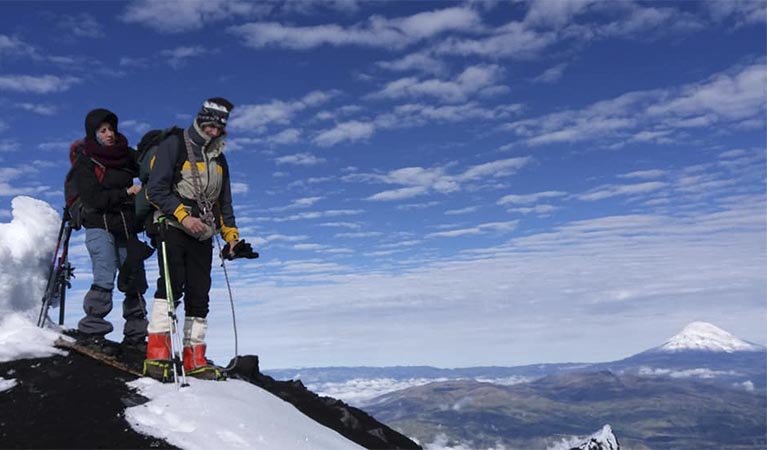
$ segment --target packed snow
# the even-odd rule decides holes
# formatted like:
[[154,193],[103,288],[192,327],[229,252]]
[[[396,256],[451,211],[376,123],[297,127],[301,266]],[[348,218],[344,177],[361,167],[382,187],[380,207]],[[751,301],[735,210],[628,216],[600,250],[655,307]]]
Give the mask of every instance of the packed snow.
[[692,322],[685,327],[680,333],[676,335],[659,347],[659,351],[677,352],[675,351],[693,350],[704,351],[725,352],[729,353],[737,351],[763,351],[763,347],[744,341],[721,329],[707,322]]
[[54,355],[66,355],[65,351],[54,348],[53,343],[61,335],[54,330],[38,328],[30,316],[22,313],[10,313],[0,321],[0,362],[5,362],[13,360],[46,357]]
[[146,378],[140,378],[128,384],[151,400],[147,403],[129,408],[125,412],[126,419],[136,431],[164,439],[170,443],[185,449],[202,450],[217,448],[238,449],[357,449],[361,447],[303,415],[292,406],[258,387],[240,380],[229,380],[225,382],[215,382],[190,379],[190,387],[178,389],[173,385],[160,383]]
[[46,282],[47,273],[55,247],[56,238],[61,219],[59,215],[48,203],[29,197],[20,196],[12,199],[12,220],[8,223],[0,223],[0,312],[28,312],[32,310],[38,310]]

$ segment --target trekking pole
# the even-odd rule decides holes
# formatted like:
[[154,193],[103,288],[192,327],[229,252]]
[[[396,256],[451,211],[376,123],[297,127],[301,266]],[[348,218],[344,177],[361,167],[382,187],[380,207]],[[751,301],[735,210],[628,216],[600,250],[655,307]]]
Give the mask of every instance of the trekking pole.
[[66,295],[66,289],[71,288],[71,278],[74,278],[74,267],[72,267],[68,259],[68,252],[72,229],[71,224],[68,222],[65,229],[65,235],[64,244],[62,250],[62,254],[59,260],[60,261],[59,268],[60,285],[59,304],[59,325],[62,326],[64,322]]
[[[187,382],[186,375],[181,354],[181,340],[178,330],[178,322],[175,310],[175,302],[170,277],[166,246],[166,235],[165,235],[167,224],[165,216],[159,217],[159,231],[161,243],[162,261],[166,292],[166,300],[168,303],[168,318],[170,323],[171,333],[170,339],[172,363],[173,367],[174,382],[177,388],[189,386]],[[180,370],[182,379],[179,387],[178,371]]]
[[37,326],[43,328],[47,319],[48,312],[52,298],[56,291],[58,275],[58,272],[56,267],[59,250],[61,246],[63,233],[68,221],[68,208],[65,206],[60,227],[57,238],[57,242],[51,263],[49,269],[48,279],[42,300],[41,310],[38,317]]
[[238,336],[236,318],[233,297],[232,292],[224,257],[223,258],[222,248],[218,235],[215,236],[219,255],[221,260],[221,266],[223,270],[227,287],[232,315],[232,321],[234,337],[234,357],[230,365],[220,370],[223,372],[228,372],[233,370],[236,366],[239,358],[238,343]]

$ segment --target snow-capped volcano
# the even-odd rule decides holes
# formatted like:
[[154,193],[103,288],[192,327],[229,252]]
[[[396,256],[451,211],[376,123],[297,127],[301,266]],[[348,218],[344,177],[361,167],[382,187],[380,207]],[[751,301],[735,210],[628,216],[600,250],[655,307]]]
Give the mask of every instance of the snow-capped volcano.
[[658,351],[671,352],[686,351],[690,350],[699,351],[725,352],[730,353],[738,351],[763,351],[763,347],[740,339],[725,331],[707,322],[692,322],[685,327],[682,331],[657,348]]

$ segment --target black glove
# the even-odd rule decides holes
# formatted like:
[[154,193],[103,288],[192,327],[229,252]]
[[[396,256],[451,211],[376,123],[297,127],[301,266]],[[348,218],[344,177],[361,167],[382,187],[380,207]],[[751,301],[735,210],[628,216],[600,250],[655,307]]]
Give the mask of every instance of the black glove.
[[245,240],[240,240],[231,250],[229,245],[225,245],[221,252],[221,257],[224,259],[231,260],[239,258],[255,259],[259,257],[259,254],[253,250],[251,244],[246,242]]

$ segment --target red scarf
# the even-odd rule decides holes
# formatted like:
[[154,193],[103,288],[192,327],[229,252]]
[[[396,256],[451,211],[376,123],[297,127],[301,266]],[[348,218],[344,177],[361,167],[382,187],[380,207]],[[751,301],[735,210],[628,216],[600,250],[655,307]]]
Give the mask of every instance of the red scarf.
[[108,146],[103,146],[96,141],[86,137],[84,143],[83,154],[95,160],[100,164],[107,168],[123,168],[128,166],[131,160],[131,155],[129,151],[127,139],[121,134],[117,132],[114,145]]

